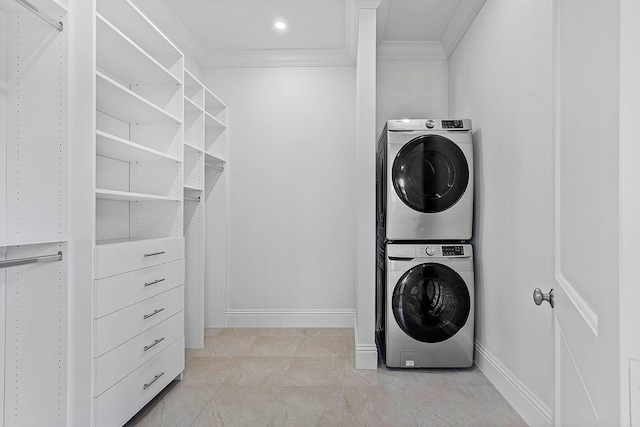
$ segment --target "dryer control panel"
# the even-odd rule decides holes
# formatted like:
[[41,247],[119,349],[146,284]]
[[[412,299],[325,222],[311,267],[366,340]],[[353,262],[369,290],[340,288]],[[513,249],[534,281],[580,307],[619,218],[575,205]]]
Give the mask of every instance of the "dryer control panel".
[[424,245],[426,246],[419,245],[419,251],[421,256],[434,257],[460,257],[469,256],[470,252],[469,248],[466,252],[464,248],[470,245]]

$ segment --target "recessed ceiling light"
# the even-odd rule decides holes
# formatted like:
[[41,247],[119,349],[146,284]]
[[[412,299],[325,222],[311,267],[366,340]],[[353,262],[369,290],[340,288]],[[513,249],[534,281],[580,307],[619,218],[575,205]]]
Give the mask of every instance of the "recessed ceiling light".
[[286,29],[287,25],[284,21],[279,20],[274,23],[275,30],[282,31]]

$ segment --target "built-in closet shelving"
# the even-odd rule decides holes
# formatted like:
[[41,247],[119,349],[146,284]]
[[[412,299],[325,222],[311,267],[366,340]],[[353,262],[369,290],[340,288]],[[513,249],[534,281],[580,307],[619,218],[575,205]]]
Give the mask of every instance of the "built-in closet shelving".
[[96,426],[122,425],[184,370],[184,279],[185,269],[183,227],[184,155],[183,147],[184,116],[183,54],[132,2],[126,0],[98,0],[96,6],[96,198],[93,329],[93,419]]
[[[186,344],[188,348],[202,348],[204,344],[205,310],[207,300],[214,299],[219,305],[225,296],[218,290],[226,288],[220,279],[212,286],[208,277],[215,271],[218,277],[226,278],[226,259],[218,255],[225,252],[226,241],[217,230],[223,224],[208,222],[209,208],[215,205],[225,207],[224,193],[213,202],[212,189],[218,182],[223,173],[226,161],[224,157],[226,141],[226,105],[218,98],[191,73],[185,69],[184,78],[184,107],[185,121],[184,144],[185,177],[184,188],[184,212],[185,222],[184,229],[186,250],[186,286],[185,290],[186,322]],[[212,229],[217,237],[213,243],[207,240]],[[215,246],[216,250],[210,250]]]
[[[49,425],[64,425],[67,415],[67,360],[66,356],[67,336],[68,172],[68,116],[67,111],[68,65],[68,35],[65,28],[68,13],[66,2],[50,0],[32,0],[37,12],[13,0],[0,0],[0,142],[0,282],[0,424],[4,426]],[[13,261],[34,263],[16,265]]]
[[[95,19],[86,27],[95,31],[95,62],[90,73],[95,79],[95,93],[76,90],[87,83],[72,86],[69,77],[85,67],[85,51],[70,52],[67,25],[70,16],[66,0],[29,0],[38,13],[18,0],[0,0],[0,129],[0,183],[0,424],[8,426],[63,425],[79,417],[86,426],[122,426],[184,369],[185,342],[191,347],[201,347],[211,304],[218,306],[212,315],[222,323],[226,288],[226,106],[193,75],[184,69],[184,54],[129,0],[98,0],[87,8],[72,6]],[[69,248],[88,260],[84,250],[92,249],[92,282],[77,280],[70,299],[67,267],[80,271],[67,258]],[[75,101],[95,101],[95,125],[68,123],[81,109],[68,99],[71,93]],[[91,357],[91,387],[67,372],[71,362],[82,365],[89,362],[82,357]],[[72,311],[76,321],[91,318],[91,334],[76,334],[68,341],[68,319]],[[69,224],[70,211],[75,219],[78,210],[95,211],[94,223]],[[72,141],[75,148],[89,144],[91,152],[70,150],[69,129],[94,136]],[[73,179],[96,183],[86,194],[75,190],[68,171],[76,173]],[[70,310],[66,302],[82,300],[86,294],[92,311]],[[69,201],[93,199],[95,206],[69,206]],[[6,261],[36,261],[19,266]],[[87,280],[91,274],[85,266],[81,273]],[[82,240],[92,232],[91,246]],[[85,33],[75,28],[78,38]]]

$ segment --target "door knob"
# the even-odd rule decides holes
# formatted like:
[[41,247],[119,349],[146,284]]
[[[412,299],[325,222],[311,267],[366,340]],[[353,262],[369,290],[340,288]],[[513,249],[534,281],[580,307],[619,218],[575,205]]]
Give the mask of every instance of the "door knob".
[[553,289],[550,290],[548,294],[544,294],[541,290],[540,288],[536,288],[533,293],[533,299],[536,305],[541,305],[543,301],[548,301],[552,308],[554,307],[554,294]]

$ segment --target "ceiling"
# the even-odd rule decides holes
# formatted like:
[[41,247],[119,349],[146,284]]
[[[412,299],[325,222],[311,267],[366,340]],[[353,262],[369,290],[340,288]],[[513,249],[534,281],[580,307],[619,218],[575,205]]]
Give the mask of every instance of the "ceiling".
[[[364,6],[377,2],[358,0],[134,0],[180,48],[203,68],[224,67],[297,65],[353,65],[355,61],[355,50],[357,35],[357,12],[360,3]],[[377,30],[378,56],[390,58],[448,58],[479,10],[485,0],[382,0],[377,10]],[[272,25],[278,20],[286,22],[288,27],[283,31],[276,31]]]

